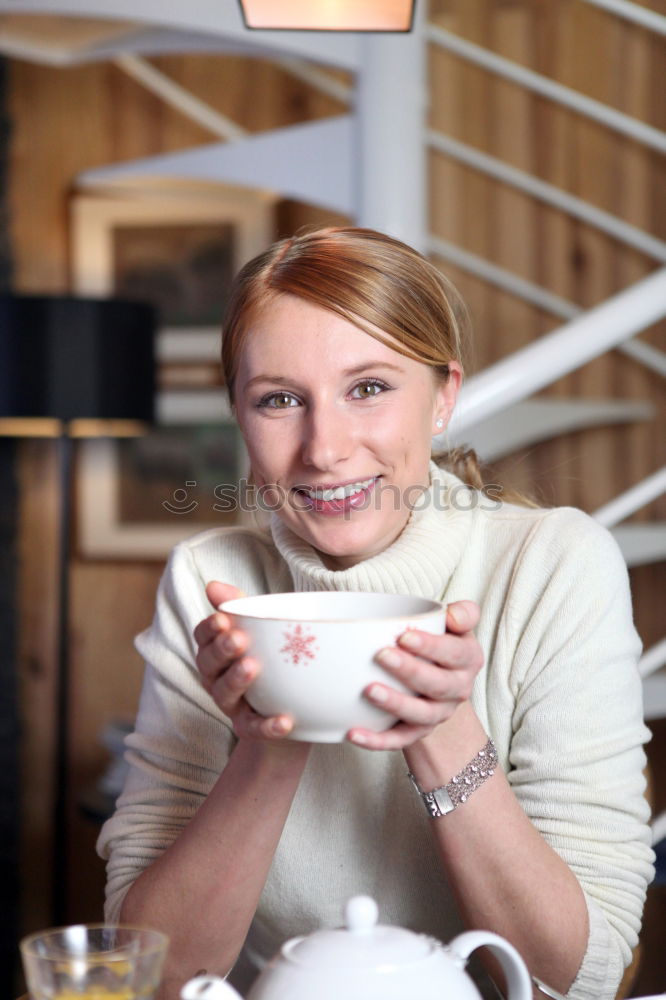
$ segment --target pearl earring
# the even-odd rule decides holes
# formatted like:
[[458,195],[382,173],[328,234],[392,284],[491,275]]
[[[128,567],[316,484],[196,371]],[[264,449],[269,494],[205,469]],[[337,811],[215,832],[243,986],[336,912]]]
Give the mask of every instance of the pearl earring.
[[436,422],[436,427],[440,430],[443,426],[444,422],[442,418],[438,418]]

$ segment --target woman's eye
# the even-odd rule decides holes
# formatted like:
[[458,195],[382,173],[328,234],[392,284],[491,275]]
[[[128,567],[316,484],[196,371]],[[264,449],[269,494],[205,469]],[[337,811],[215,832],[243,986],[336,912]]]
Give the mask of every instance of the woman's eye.
[[266,395],[259,402],[259,406],[266,408],[285,409],[297,405],[297,401],[295,397],[289,393],[285,392],[279,392]]
[[381,382],[372,380],[374,381],[364,381],[357,384],[352,391],[352,396],[355,398],[359,398],[364,399],[373,397],[386,390],[388,386]]

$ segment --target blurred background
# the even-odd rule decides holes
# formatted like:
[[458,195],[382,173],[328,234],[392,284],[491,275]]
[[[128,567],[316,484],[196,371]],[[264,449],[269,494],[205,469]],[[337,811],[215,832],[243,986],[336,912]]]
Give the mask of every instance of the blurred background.
[[[152,2],[0,0],[0,296],[115,298],[151,304],[154,318],[155,384],[145,382],[155,416],[130,436],[105,429],[68,438],[64,485],[62,431],[6,428],[0,440],[0,667],[3,689],[0,728],[0,876],[11,903],[4,909],[1,947],[9,996],[18,936],[55,923],[101,919],[104,872],[93,845],[122,779],[121,738],[135,711],[143,671],[132,637],[149,624],[164,559],[176,540],[212,524],[231,523],[234,514],[219,510],[219,489],[244,474],[244,452],[226,410],[217,368],[219,319],[233,271],[272,240],[310,225],[358,222],[386,229],[416,244],[452,278],[469,306],[474,336],[466,369],[470,388],[454,443],[470,443],[490,465],[487,482],[510,484],[547,505],[571,504],[597,516],[615,532],[629,565],[636,621],[647,655],[643,662],[655,816],[666,810],[666,692],[664,630],[666,535],[664,399],[666,287],[653,282],[664,262],[664,0],[433,0],[418,5],[413,32],[385,37],[248,32],[233,0],[169,4],[158,20]],[[662,941],[666,907],[663,871],[650,893],[633,995],[666,989]],[[506,398],[485,406],[483,374],[502,373],[508,358],[514,376]],[[566,326],[617,295],[596,325]],[[548,355],[520,353],[554,334]]]

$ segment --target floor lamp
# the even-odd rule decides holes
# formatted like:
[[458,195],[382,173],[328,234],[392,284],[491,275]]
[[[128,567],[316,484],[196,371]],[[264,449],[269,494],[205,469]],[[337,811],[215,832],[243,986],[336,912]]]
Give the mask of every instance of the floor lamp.
[[114,299],[98,300],[61,296],[1,295],[0,300],[0,435],[12,437],[51,437],[57,442],[60,509],[57,558],[59,593],[55,687],[57,711],[54,754],[53,855],[53,923],[65,921],[67,845],[67,779],[69,644],[69,553],[71,532],[74,442],[77,437],[118,437],[142,433],[153,419],[155,388],[154,340],[157,318],[151,305]]

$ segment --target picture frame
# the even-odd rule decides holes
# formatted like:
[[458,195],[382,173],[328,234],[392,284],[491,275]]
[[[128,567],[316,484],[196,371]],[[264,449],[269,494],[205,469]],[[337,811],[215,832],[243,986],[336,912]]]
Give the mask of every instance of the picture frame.
[[[242,478],[244,455],[237,432],[233,441],[238,450],[235,462],[220,472],[215,483],[207,482],[195,473],[172,477],[170,483],[156,494],[140,477],[128,478],[123,468],[128,463],[123,453],[135,451],[143,439],[124,439],[101,438],[77,441],[77,550],[83,558],[143,561],[165,560],[172,548],[185,538],[210,528],[221,527],[237,523],[237,511],[231,511],[227,502],[223,511],[215,513],[216,498],[229,496]],[[148,493],[153,502],[151,516],[133,517],[123,516],[123,489],[130,497],[133,492]],[[152,443],[165,440],[172,453],[175,433],[171,427],[166,438],[152,437]],[[224,434],[224,425],[204,429],[219,436]],[[188,444],[193,439],[195,428],[189,428]]]
[[245,262],[273,242],[275,198],[269,193],[205,182],[140,178],[108,186],[75,190],[70,205],[72,287],[74,294],[93,297],[126,296],[153,302],[161,316],[155,352],[158,374],[155,427],[137,439],[94,438],[78,440],[76,470],[77,520],[76,543],[79,556],[93,559],[164,560],[176,542],[199,531],[235,522],[234,512],[215,510],[215,490],[237,483],[245,472],[246,458],[240,435],[232,420],[219,374],[220,330],[224,292],[233,275]]

